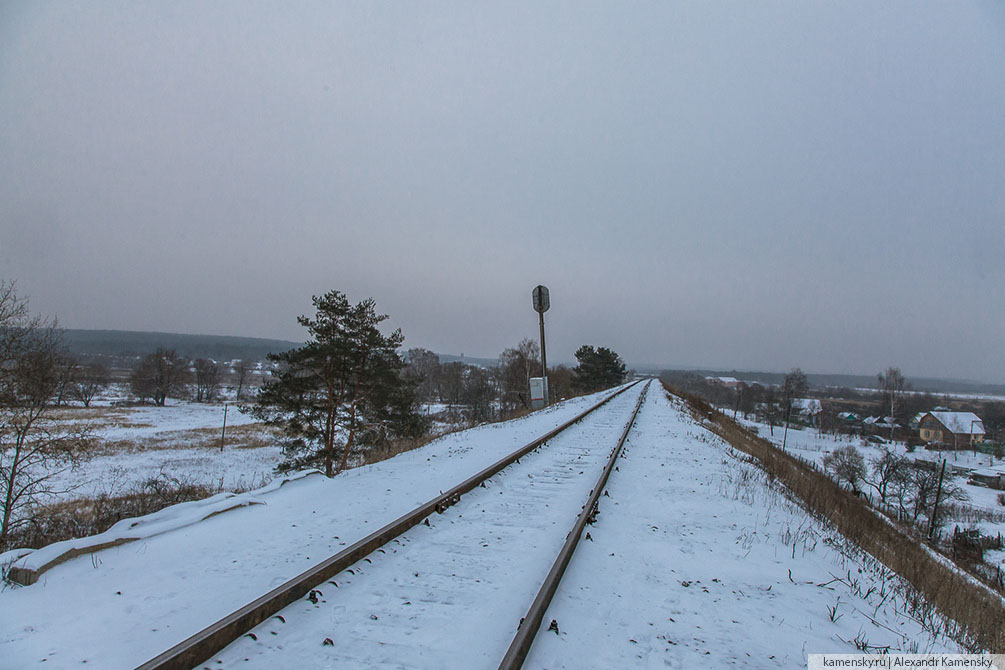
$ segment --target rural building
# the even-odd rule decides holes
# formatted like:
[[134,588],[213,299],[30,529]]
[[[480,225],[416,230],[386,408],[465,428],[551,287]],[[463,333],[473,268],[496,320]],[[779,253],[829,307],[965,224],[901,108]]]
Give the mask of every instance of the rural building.
[[793,399],[792,404],[793,412],[807,421],[814,427],[819,427],[822,417],[824,411],[820,399]]
[[1001,489],[1005,490],[1005,470],[1001,470],[992,468],[984,468],[971,471],[969,474],[969,479],[968,483],[984,486],[995,489]]
[[932,411],[923,415],[919,422],[919,436],[925,443],[938,443],[952,449],[970,448],[973,443],[983,442],[985,433],[982,420],[975,414],[971,412]]
[[715,384],[729,388],[737,388],[741,382],[737,379],[733,377],[728,377],[706,376],[705,380],[711,384]]

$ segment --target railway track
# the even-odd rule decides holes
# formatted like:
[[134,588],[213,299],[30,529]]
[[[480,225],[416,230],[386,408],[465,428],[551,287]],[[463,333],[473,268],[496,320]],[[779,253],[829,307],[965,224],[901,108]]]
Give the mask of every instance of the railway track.
[[[510,649],[489,649],[469,655],[472,664],[488,667],[504,656],[501,668],[520,668],[562,573],[592,514],[649,386],[628,386],[489,467],[220,620],[140,666],[143,670],[237,665],[274,667],[316,662],[315,654],[333,655],[327,663],[345,662],[346,666],[391,664],[399,653],[416,657],[404,664],[442,667],[444,661],[457,664],[455,640],[479,635],[479,626],[488,625],[466,615],[475,606],[501,597],[502,610],[489,609],[491,622],[500,632],[518,627]],[[509,589],[507,573],[524,575],[522,587]],[[540,579],[549,560],[554,562],[542,587]],[[443,635],[428,633],[429,621],[443,622],[434,628]],[[423,627],[427,629],[421,638],[407,639]],[[570,517],[576,516],[576,525],[568,531]],[[302,653],[304,658],[290,659],[290,654]],[[504,631],[491,638],[505,639]]]

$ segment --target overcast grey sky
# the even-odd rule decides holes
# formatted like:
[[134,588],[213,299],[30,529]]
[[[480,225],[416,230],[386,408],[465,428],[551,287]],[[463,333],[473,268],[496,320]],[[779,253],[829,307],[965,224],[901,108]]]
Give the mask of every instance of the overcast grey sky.
[[57,316],[65,327],[153,330],[302,339],[295,317],[310,310],[310,296],[335,288],[357,300],[372,296],[414,347],[489,357],[538,331],[529,293],[538,282],[550,286],[549,360],[569,362],[580,343],[613,347],[629,362],[870,374],[895,364],[909,376],[945,376],[1005,383],[1005,5],[999,2],[384,2],[0,2],[0,278],[15,279],[35,311]]

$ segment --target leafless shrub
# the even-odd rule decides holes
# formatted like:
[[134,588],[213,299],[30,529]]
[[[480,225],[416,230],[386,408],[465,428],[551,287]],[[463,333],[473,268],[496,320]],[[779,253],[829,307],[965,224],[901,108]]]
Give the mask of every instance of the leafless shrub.
[[848,445],[839,448],[824,457],[822,461],[825,468],[833,473],[838,481],[848,483],[855,495],[861,495],[861,485],[865,480],[867,471],[864,459],[860,452],[853,445]]
[[10,535],[29,522],[32,508],[47,497],[61,492],[53,483],[56,475],[79,462],[89,440],[86,427],[68,427],[60,423],[52,401],[65,378],[65,366],[61,332],[54,323],[30,314],[27,301],[17,295],[14,284],[0,281],[0,552],[11,546]]

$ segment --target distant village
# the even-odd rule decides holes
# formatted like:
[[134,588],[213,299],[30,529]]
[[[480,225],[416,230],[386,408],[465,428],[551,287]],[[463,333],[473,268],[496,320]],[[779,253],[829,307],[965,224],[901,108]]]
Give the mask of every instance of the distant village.
[[[792,398],[787,409],[779,386],[735,377],[678,373],[674,381],[677,385],[736,415],[765,424],[773,432],[787,420],[796,427],[814,429],[820,432],[860,436],[863,441],[878,446],[893,443],[903,445],[908,452],[916,450],[947,452],[970,451],[1002,459],[1005,439],[1005,399],[993,397],[942,395],[906,390],[893,396],[892,413],[890,395],[881,389],[855,388],[809,388],[803,397]],[[1005,490],[1005,467],[967,468],[973,483]]]

